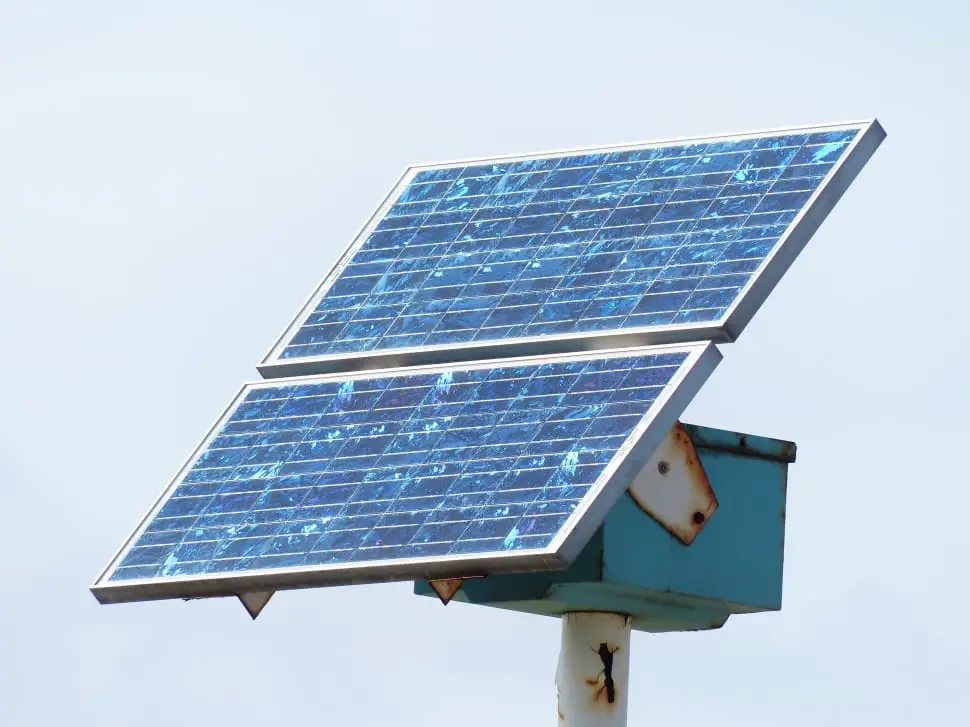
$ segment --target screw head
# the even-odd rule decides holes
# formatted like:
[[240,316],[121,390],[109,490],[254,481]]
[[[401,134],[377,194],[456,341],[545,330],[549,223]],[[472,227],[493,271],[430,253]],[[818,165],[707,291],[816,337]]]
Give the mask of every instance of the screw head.
[[694,511],[692,518],[694,523],[698,525],[705,523],[706,518],[705,514],[699,511]]
[[670,465],[665,461],[660,461],[657,466],[658,470],[661,475],[666,475],[670,469]]

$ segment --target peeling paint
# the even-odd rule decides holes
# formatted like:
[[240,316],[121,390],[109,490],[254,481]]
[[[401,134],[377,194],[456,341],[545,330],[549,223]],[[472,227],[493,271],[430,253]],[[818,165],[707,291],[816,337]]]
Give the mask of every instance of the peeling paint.
[[601,694],[605,694],[608,703],[613,705],[616,701],[616,686],[613,677],[613,660],[614,654],[621,648],[618,646],[611,645],[606,642],[601,642],[598,648],[597,652],[603,664],[603,671],[601,672],[603,683],[600,693],[596,694],[598,700]]
[[556,679],[557,689],[557,707],[562,727],[619,727],[626,723],[629,670],[629,648],[632,619],[624,614],[596,612],[575,612],[563,615],[563,639]]

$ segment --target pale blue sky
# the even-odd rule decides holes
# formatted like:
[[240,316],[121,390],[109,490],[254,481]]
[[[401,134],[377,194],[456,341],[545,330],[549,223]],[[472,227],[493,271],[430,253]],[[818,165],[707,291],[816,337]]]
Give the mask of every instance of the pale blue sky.
[[734,619],[717,633],[633,637],[631,724],[963,726],[970,706],[966,511],[970,504],[964,465],[970,336],[965,326],[970,255],[965,221],[970,62],[967,5],[953,2],[528,2],[454,3],[56,2],[0,0],[0,401],[0,549],[0,724],[96,726],[334,724],[450,726],[553,724],[557,621],[416,599],[406,584],[279,594],[255,624],[233,600],[99,606],[86,589],[243,381],[257,378],[255,365],[407,163],[878,117],[890,136],[689,409],[686,421],[796,440],[800,459],[791,469],[784,611]]

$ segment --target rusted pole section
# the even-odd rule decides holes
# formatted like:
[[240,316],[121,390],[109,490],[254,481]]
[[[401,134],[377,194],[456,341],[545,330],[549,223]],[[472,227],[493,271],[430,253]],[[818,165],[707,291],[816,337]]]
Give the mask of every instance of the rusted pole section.
[[627,722],[629,659],[632,619],[622,614],[591,612],[577,612],[564,615],[562,619],[561,651],[556,676],[558,699],[558,727],[625,727]]

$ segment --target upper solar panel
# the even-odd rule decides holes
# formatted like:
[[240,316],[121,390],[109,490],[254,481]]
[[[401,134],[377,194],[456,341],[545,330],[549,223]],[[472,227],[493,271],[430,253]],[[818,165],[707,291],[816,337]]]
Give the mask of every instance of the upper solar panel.
[[267,377],[360,368],[694,340],[730,341],[735,338],[885,136],[878,121],[561,153],[410,168],[260,366]]
[[281,380],[246,386],[92,589],[102,602],[228,594],[335,583],[547,569],[569,565],[720,359],[713,344],[706,343],[477,363]]

